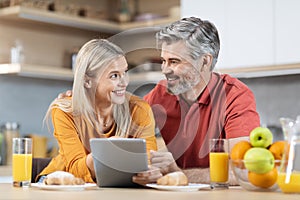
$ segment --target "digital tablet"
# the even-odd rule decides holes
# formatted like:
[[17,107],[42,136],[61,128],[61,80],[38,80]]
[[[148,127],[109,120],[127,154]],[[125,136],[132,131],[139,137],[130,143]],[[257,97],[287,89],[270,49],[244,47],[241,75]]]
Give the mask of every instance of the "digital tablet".
[[148,162],[146,150],[146,143],[145,139],[137,138],[94,138],[90,140],[91,151],[93,159],[96,176],[97,185],[100,187],[139,187],[139,185],[132,182],[132,176],[139,172],[148,170]]

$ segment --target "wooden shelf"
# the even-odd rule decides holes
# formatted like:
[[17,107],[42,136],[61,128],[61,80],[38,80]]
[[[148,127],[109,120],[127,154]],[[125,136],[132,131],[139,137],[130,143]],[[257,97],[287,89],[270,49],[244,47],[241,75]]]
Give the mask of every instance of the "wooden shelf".
[[174,21],[179,20],[174,18],[163,18],[149,21],[141,22],[137,22],[119,23],[111,21],[106,20],[94,19],[76,16],[69,15],[50,11],[42,10],[20,6],[15,6],[11,7],[8,7],[0,9],[0,18],[16,20],[21,21],[27,21],[40,22],[48,24],[52,24],[75,28],[85,30],[101,32],[117,33],[123,31],[130,29],[137,28],[157,26],[161,26],[166,25]]
[[[54,12],[21,6],[13,6],[13,7],[0,8],[0,19],[5,20],[10,20],[18,23],[37,24],[41,24],[59,26],[77,29],[77,30],[116,33],[123,31],[128,30],[127,34],[142,33],[152,31],[154,27],[163,26],[177,20],[173,18],[165,18],[144,22],[140,22],[120,23],[104,20],[93,19],[70,15]],[[62,66],[49,66],[29,64],[0,64],[0,74],[10,74],[27,77],[62,80],[71,81],[73,80],[73,73],[71,69],[60,67]],[[156,82],[162,76],[161,73],[154,73],[135,74],[131,73],[130,77],[131,81],[141,82],[145,81],[150,82]]]
[[287,75],[300,74],[300,63],[294,63],[296,64],[276,65],[269,66],[251,67],[244,68],[220,69],[216,69],[217,72],[229,74],[234,77],[241,78],[254,78],[265,77],[278,76]]
[[[27,64],[19,64],[15,63],[17,64],[0,64],[0,74],[11,74],[20,76],[25,77],[39,78],[48,79],[62,80],[67,81],[73,81],[73,71],[70,69],[60,67],[52,66],[37,65]],[[164,77],[161,72],[157,71],[154,72],[135,73],[131,73],[129,74],[130,82],[133,83],[156,83],[160,80],[165,78]]]
[[64,68],[60,67],[46,66],[37,65],[25,64],[0,64],[0,74],[14,74],[19,76],[28,77],[39,78],[50,79],[61,80],[72,81],[73,79],[73,73],[71,69]]
[[[0,64],[0,74],[12,74],[24,77],[28,77],[39,78],[60,80],[69,81],[73,81],[73,73],[71,69],[54,66],[35,65],[29,64]],[[253,78],[266,77],[287,75],[300,74],[300,64],[290,64],[288,65],[269,66],[261,67],[238,68],[236,69],[226,69],[214,70],[220,73],[225,73],[237,78]],[[156,83],[160,80],[164,79],[164,75],[159,71],[152,71],[148,72],[129,73],[130,83],[134,84],[147,83]]]
[[[163,26],[177,20],[173,18],[166,18],[145,22],[120,23],[104,20],[92,19],[64,14],[61,13],[35,9],[22,6],[14,6],[0,9],[0,19],[14,20],[20,23],[24,22],[33,23],[40,23],[56,25],[89,31],[97,31],[115,33],[127,30],[132,30],[135,28],[142,28],[136,30],[139,31],[150,31],[145,27]],[[0,74],[13,74],[21,76],[40,78],[73,81],[73,73],[71,69],[63,68],[61,67],[37,65],[25,64],[0,64]],[[226,69],[217,69],[215,70],[221,73],[227,73],[238,78],[250,78],[265,77],[287,75],[296,74],[300,74],[300,63],[296,64],[266,66]],[[164,78],[161,72],[145,72],[143,73],[130,73],[130,79],[131,83],[137,83],[150,82],[155,83]]]

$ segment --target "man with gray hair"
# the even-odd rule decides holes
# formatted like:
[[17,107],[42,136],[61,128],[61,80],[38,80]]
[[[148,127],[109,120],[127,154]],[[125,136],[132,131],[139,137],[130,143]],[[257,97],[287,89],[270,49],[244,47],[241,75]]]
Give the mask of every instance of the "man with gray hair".
[[[179,20],[164,28],[156,34],[157,42],[161,49],[162,72],[167,79],[160,81],[152,91],[143,98],[151,105],[155,118],[156,124],[167,147],[168,152],[151,152],[151,158],[152,168],[145,172],[139,173],[133,177],[133,181],[142,184],[156,181],[161,176],[174,171],[183,171],[188,177],[190,182],[209,183],[209,151],[208,140],[211,138],[226,138],[232,141],[236,141],[248,138],[250,131],[260,125],[260,121],[259,116],[256,110],[256,105],[254,95],[248,87],[237,79],[225,74],[219,74],[213,71],[217,61],[220,48],[220,43],[217,29],[211,22],[194,17],[190,17]],[[235,185],[234,176],[230,175],[230,182]]]

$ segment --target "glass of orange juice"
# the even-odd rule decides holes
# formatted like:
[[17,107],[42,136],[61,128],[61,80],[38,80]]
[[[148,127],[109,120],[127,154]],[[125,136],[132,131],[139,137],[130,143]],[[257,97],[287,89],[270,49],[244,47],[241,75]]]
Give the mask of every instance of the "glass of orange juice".
[[210,184],[211,188],[221,188],[228,189],[229,185],[228,179],[229,173],[229,147],[228,140],[226,139],[210,139],[209,142],[210,151],[209,155],[210,169]]
[[32,166],[32,139],[30,138],[13,138],[13,147],[12,164],[13,184],[13,186],[20,187],[29,187],[31,182]]

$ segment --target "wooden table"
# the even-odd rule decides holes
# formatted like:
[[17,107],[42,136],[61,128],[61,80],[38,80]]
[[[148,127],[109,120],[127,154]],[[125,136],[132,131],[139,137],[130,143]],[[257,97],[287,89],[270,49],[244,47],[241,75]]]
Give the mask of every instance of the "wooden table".
[[99,199],[106,200],[106,199],[111,200],[117,199],[120,200],[131,200],[135,199],[148,200],[158,200],[162,199],[171,200],[190,200],[194,199],[201,200],[199,199],[208,200],[260,200],[268,199],[275,200],[300,200],[300,195],[296,194],[285,194],[278,192],[252,192],[244,190],[239,187],[234,187],[227,190],[202,190],[194,192],[185,192],[163,191],[152,189],[147,189],[141,188],[137,189],[131,188],[100,188],[96,187],[81,191],[55,191],[43,190],[36,188],[18,188],[14,187],[9,183],[0,183],[0,199],[7,200],[13,199],[48,200],[58,199],[87,200]]

